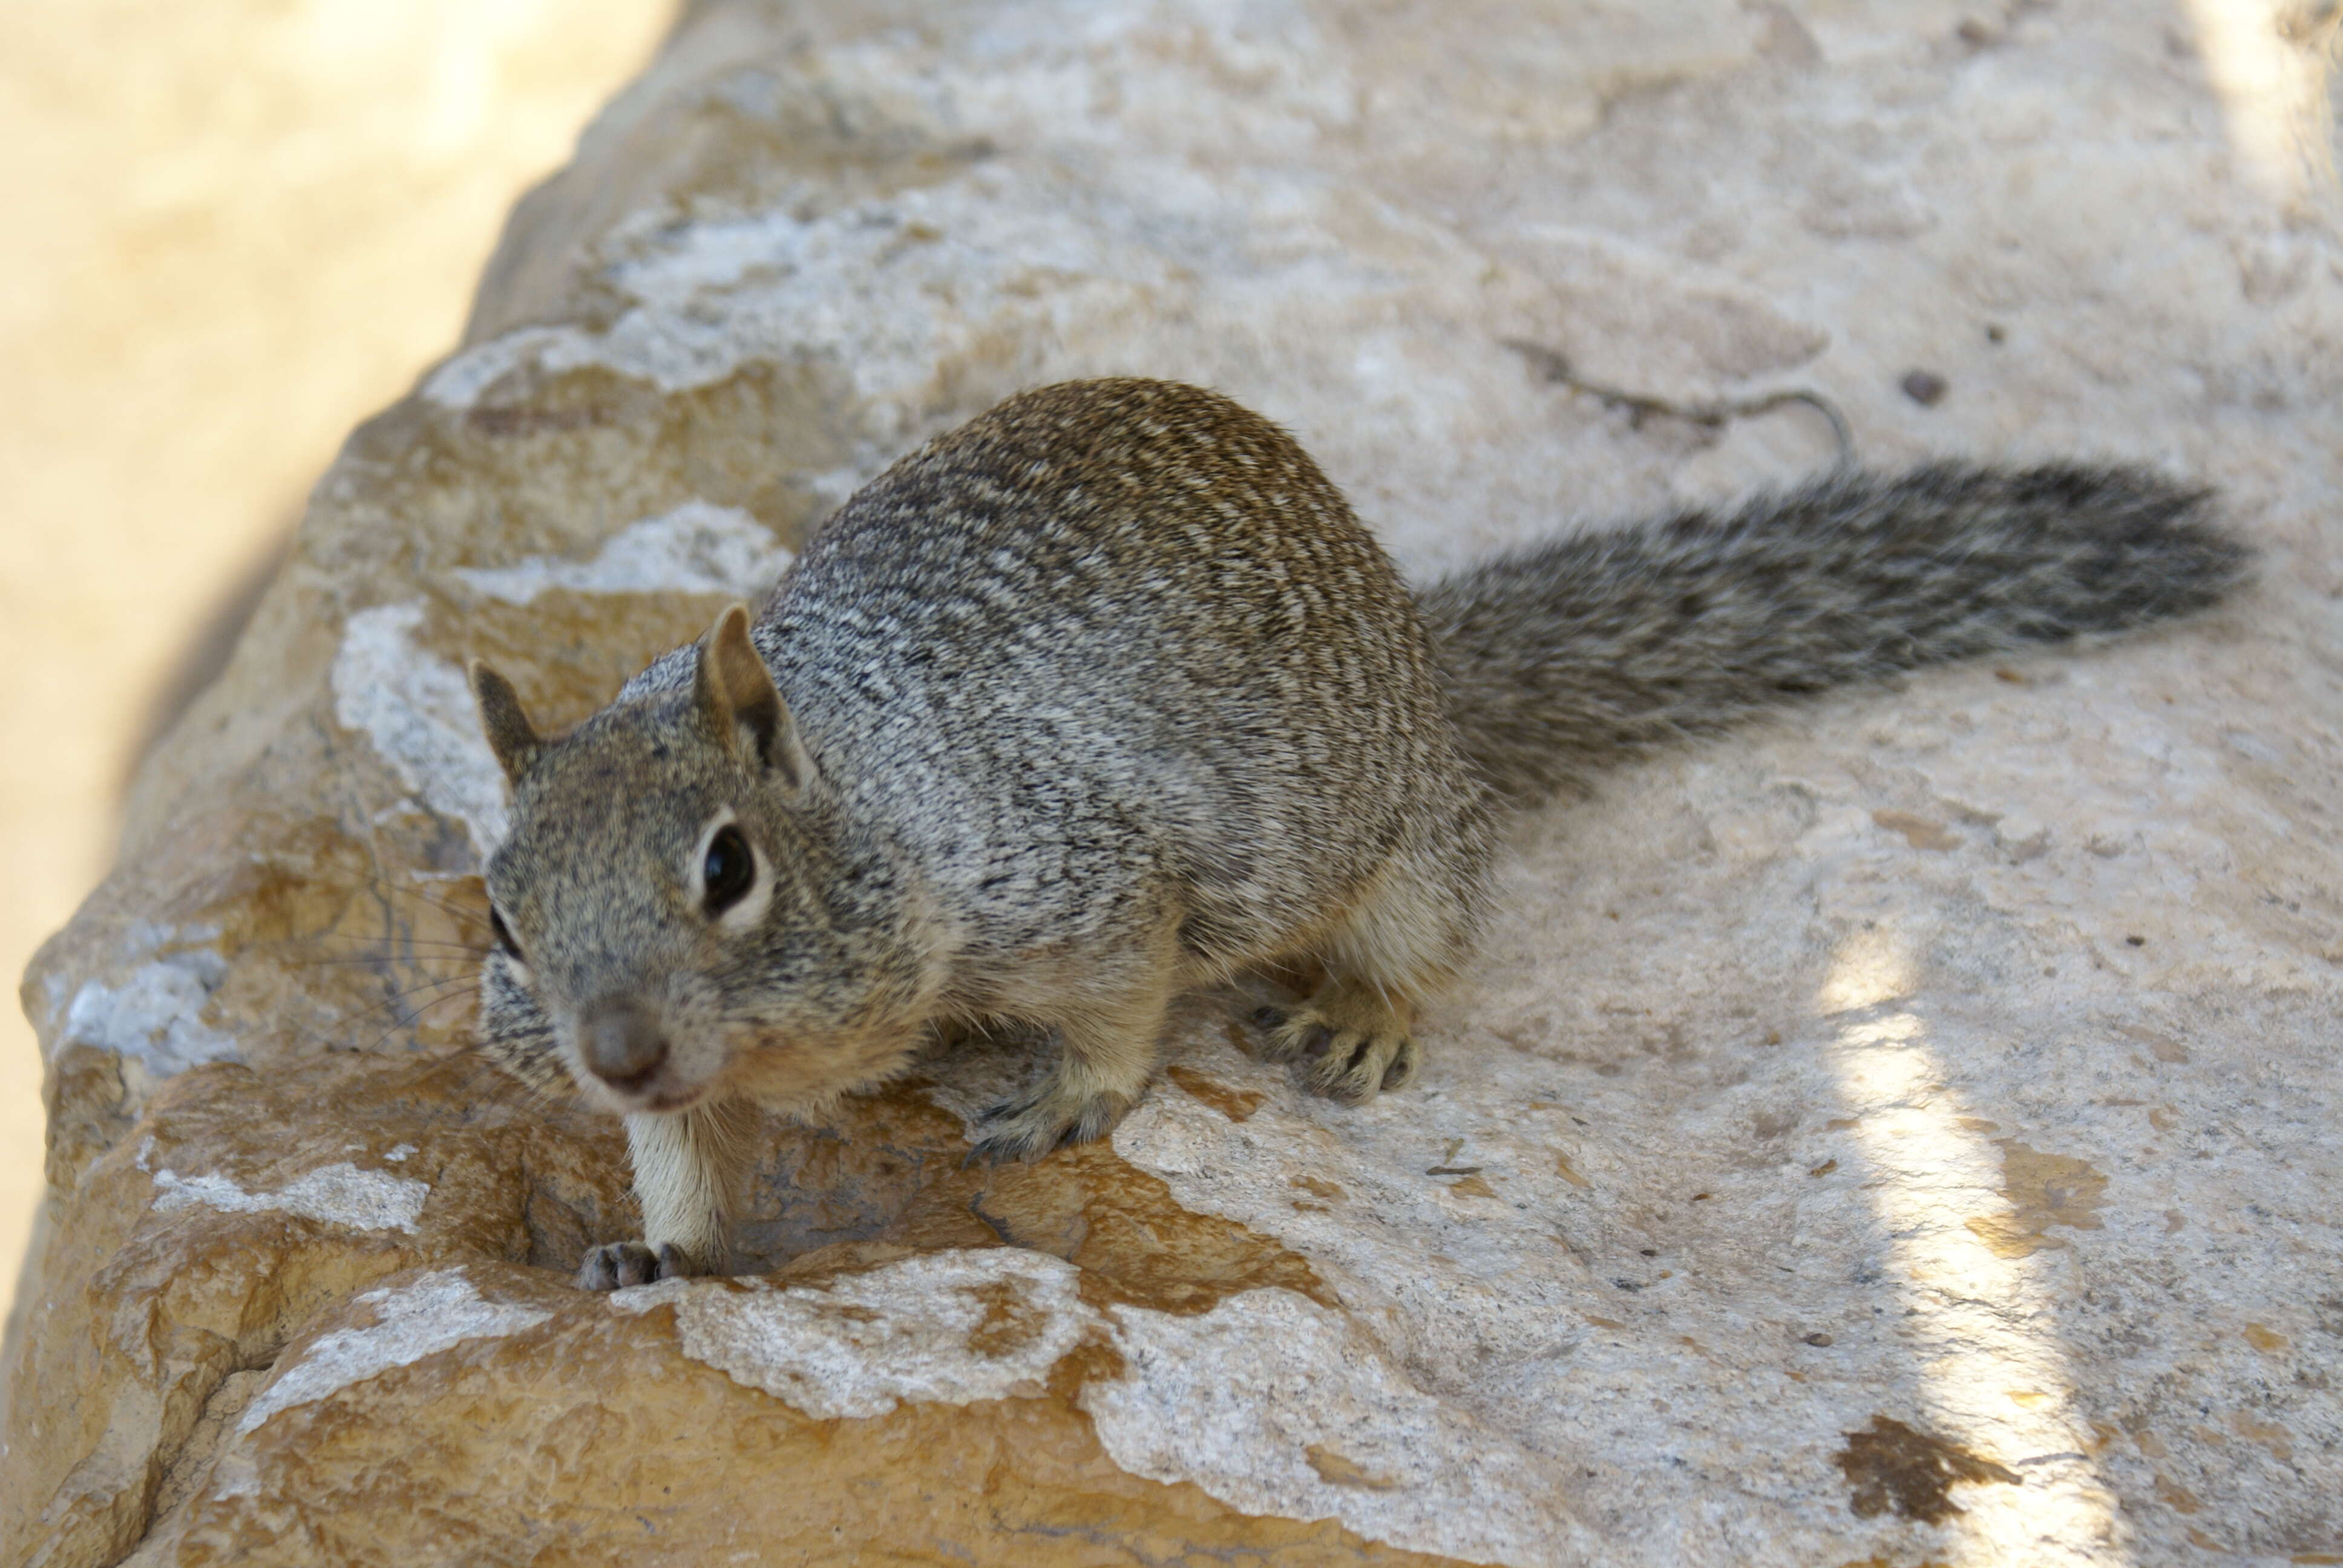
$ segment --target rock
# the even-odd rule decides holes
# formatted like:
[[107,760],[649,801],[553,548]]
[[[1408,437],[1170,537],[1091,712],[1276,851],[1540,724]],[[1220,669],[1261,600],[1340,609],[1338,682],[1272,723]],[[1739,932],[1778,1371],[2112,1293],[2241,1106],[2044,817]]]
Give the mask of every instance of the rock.
[[1907,397],[1923,407],[1933,407],[1943,400],[1950,387],[1942,377],[1925,369],[1914,369],[1901,378],[1898,385]]
[[[513,218],[459,351],[349,439],[235,658],[143,775],[119,869],[35,961],[23,993],[46,1051],[50,1198],[10,1372],[0,1550],[38,1564],[549,1560],[1639,1563],[1886,1561],[2166,1562],[2201,1549],[2310,1560],[2343,1552],[2343,1289],[2332,1269],[2342,707],[2330,408],[2343,389],[2343,269],[2328,196],[2280,214],[2229,166],[2207,80],[2126,6],[2032,8],[1974,38],[1959,6],[1639,4],[1541,19],[1513,6],[946,4],[840,7],[711,0]],[[1795,476],[1830,448],[1795,413],[1715,429],[1622,415],[1544,379],[1509,342],[1538,344],[1602,382],[1699,401],[1810,386],[1842,407],[1867,460],[2085,452],[2160,462],[2217,484],[2269,567],[2236,610],[2123,645],[1916,677],[1660,759],[1513,829],[1484,956],[1426,1020],[1420,1082],[1357,1112],[1310,1099],[1245,1051],[1240,998],[1195,999],[1164,1077],[1109,1141],[1018,1168],[963,1170],[967,1114],[1025,1065],[1012,1042],[949,1053],[816,1126],[769,1121],[742,1277],[582,1296],[565,1282],[581,1251],[633,1227],[617,1129],[505,1081],[468,1052],[470,964],[487,937],[478,869],[504,807],[458,676],[467,654],[493,658],[544,722],[568,723],[774,572],[832,505],[905,448],[1029,382],[1119,370],[1210,381],[1292,427],[1418,575],[1587,517]],[[1962,392],[1924,411],[1896,384],[1920,362]]]

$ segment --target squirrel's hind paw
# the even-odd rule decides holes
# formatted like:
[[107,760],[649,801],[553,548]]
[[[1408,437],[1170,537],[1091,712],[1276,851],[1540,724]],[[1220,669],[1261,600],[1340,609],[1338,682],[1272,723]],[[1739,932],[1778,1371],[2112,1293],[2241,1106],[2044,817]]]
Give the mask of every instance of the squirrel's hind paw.
[[576,1282],[579,1290],[601,1292],[654,1282],[660,1280],[699,1276],[713,1271],[699,1266],[673,1243],[664,1243],[655,1251],[642,1241],[631,1241],[601,1245],[589,1250],[580,1265]]
[[973,1146],[969,1159],[990,1163],[1035,1160],[1059,1147],[1093,1141],[1109,1133],[1129,1110],[1132,1097],[1110,1091],[1081,1096],[1051,1083],[1025,1100],[1006,1101],[987,1111],[980,1124],[980,1136]]
[[1271,1060],[1297,1063],[1303,1084],[1312,1091],[1353,1106],[1370,1101],[1381,1092],[1400,1088],[1414,1078],[1421,1050],[1398,1017],[1379,999],[1328,989],[1293,1010],[1264,1006],[1252,1016],[1267,1033],[1263,1054]]

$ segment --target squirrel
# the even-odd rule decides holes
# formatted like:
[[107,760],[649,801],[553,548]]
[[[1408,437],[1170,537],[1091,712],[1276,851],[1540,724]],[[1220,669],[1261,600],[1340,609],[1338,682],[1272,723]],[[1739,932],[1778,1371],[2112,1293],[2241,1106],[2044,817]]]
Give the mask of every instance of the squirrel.
[[1354,1105],[1406,1084],[1418,1069],[1413,1010],[1463,966],[1483,919],[1496,814],[1584,783],[1587,769],[1848,682],[2019,646],[2117,632],[2211,606],[2247,574],[2251,553],[2215,522],[2211,494],[2131,467],[1934,465],[1890,477],[1842,468],[1787,492],[1530,547],[1413,592],[1339,492],[1286,431],[1211,390],[1121,377],[1053,385],[1018,395],[900,460],[840,507],[755,611],[734,604],[699,640],[659,658],[566,737],[540,736],[506,678],[475,660],[469,673],[488,740],[511,788],[511,830],[486,868],[493,940],[480,979],[483,1049],[532,1085],[575,1084],[625,1121],[645,1235],[589,1251],[578,1282],[598,1290],[725,1269],[728,1215],[749,1159],[729,1108],[749,1101],[806,1113],[903,1070],[936,1031],[1011,1020],[1055,1040],[1037,1084],[978,1123],[977,1155],[1022,1159],[1109,1132],[1149,1082],[1174,996],[1252,969],[1305,963],[1323,979],[1299,1004],[1255,1013],[1266,1057],[1293,1063],[1308,1090]]

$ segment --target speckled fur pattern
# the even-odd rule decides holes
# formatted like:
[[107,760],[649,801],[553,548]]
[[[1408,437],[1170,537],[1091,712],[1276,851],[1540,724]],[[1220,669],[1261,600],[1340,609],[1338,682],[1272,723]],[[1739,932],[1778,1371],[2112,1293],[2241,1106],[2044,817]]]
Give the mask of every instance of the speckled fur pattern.
[[[1335,489],[1284,432],[1216,394],[1170,383],[1107,379],[1027,392],[903,459],[846,503],[758,611],[655,663],[570,737],[540,740],[499,678],[475,668],[486,725],[514,786],[513,833],[490,861],[489,892],[515,942],[483,977],[483,1045],[538,1085],[569,1078],[628,1122],[648,1237],[597,1251],[580,1274],[589,1288],[721,1267],[727,1196],[744,1156],[722,1132],[735,1101],[809,1110],[900,1071],[935,1029],[1007,1020],[1056,1042],[1031,1092],[992,1111],[978,1148],[990,1158],[1026,1157],[1108,1131],[1147,1084],[1169,1007],[1181,992],[1261,965],[1303,964],[1324,977],[1306,1000],[1258,1014],[1266,1055],[1293,1061],[1308,1088],[1353,1104],[1406,1082],[1418,1062],[1412,1009],[1463,964],[1483,913],[1493,803],[1544,794],[1611,756],[1720,726],[1802,691],[2016,644],[2117,629],[2209,603],[2243,571],[2244,555],[2204,521],[2205,497],[2131,470],[1927,468],[1896,480],[1846,475],[1719,517],[1695,513],[1498,559],[1414,597]],[[616,1081],[589,1066],[581,1040],[610,1005],[647,1009],[664,1036],[657,1070]],[[695,867],[727,822],[754,848],[756,897],[727,923],[703,910]]]
[[2215,525],[2211,494],[2134,467],[2058,464],[2008,470],[1941,462],[1891,477],[1845,470],[1723,510],[1690,509],[1633,528],[1590,531],[1499,558],[1435,585],[1422,597],[1423,614],[1441,651],[1449,709],[1482,775],[1520,802],[1584,786],[1591,770],[1658,744],[1715,731],[1805,695],[1921,667],[2040,643],[2107,636],[2210,607],[2237,585],[2249,568],[2249,551]]

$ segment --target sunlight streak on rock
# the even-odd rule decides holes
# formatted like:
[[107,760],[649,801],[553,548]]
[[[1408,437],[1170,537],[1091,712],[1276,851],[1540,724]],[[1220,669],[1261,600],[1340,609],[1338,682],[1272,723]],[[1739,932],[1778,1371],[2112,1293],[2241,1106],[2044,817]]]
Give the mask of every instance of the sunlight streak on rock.
[[1956,1484],[1946,1525],[1956,1564],[2131,1562],[2115,1498],[2090,1456],[2091,1431],[2074,1408],[2074,1384],[2043,1273],[2056,1262],[2035,1256],[2001,1257],[1968,1221],[2005,1211],[2003,1160],[1987,1135],[1998,1129],[1970,1114],[1945,1076],[1920,1012],[1885,1005],[1914,990],[1913,956],[1890,927],[1858,931],[1842,942],[1817,1002],[1840,1023],[1829,1055],[1887,1251],[1886,1272],[1906,1308],[1899,1327],[1915,1365],[1914,1409],[1898,1413],[1886,1390],[1883,1405],[1891,1416],[2018,1475],[2019,1482]]
[[2210,83],[2221,103],[2229,143],[2247,176],[2278,205],[2291,206],[2319,186],[2332,186],[2336,175],[2325,86],[2333,55],[2311,39],[2293,40],[2272,0],[2187,0]]

